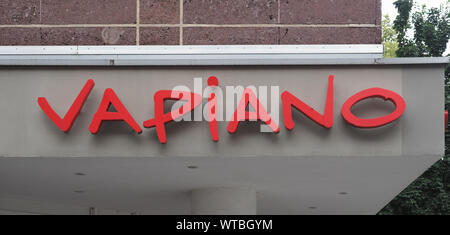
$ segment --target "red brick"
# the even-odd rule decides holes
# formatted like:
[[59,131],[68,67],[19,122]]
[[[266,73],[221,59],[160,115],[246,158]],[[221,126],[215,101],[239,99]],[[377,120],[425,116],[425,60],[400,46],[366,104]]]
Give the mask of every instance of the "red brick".
[[95,27],[91,28],[41,28],[41,44],[44,45],[136,45],[136,35],[135,28],[100,28]]
[[179,15],[180,5],[179,0],[140,0],[140,23],[147,24],[176,24],[180,23]]
[[281,23],[286,24],[376,24],[378,17],[381,17],[381,8],[377,6],[380,0],[280,0]]
[[292,27],[286,28],[280,28],[280,44],[381,44],[381,28],[352,28],[344,27],[340,28],[324,27],[321,28],[305,27],[296,28]]
[[380,0],[376,0],[376,25],[381,25],[382,23],[382,1]]
[[278,5],[277,0],[198,0],[184,0],[183,11],[184,19],[183,23],[188,24],[264,24],[277,23],[278,15]]
[[13,24],[38,24],[40,16],[40,0],[0,0],[0,24],[6,25]]
[[179,43],[179,28],[177,27],[141,27],[140,30],[140,44],[143,45],[178,45]]
[[42,23],[45,24],[131,24],[136,22],[136,0],[42,0]]
[[0,45],[4,46],[23,45],[40,45],[40,29],[38,28],[0,28]]
[[192,27],[184,28],[183,35],[183,44],[190,45],[213,45],[236,44],[277,44],[278,30],[277,28],[256,28],[250,27],[246,28],[230,27],[219,28],[209,27],[204,28]]

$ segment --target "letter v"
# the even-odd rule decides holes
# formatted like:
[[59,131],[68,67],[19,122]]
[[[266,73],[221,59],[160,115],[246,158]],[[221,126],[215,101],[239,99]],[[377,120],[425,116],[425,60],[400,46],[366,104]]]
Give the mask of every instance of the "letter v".
[[59,115],[54,111],[47,101],[47,99],[43,97],[38,97],[38,103],[42,110],[59,129],[64,132],[68,132],[71,128],[83,105],[89,95],[95,84],[93,80],[89,79],[84,86],[66,114],[62,120]]

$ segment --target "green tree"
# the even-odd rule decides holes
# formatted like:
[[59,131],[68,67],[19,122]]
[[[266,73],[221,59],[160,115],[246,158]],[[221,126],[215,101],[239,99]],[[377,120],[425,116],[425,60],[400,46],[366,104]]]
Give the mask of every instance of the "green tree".
[[422,11],[415,12],[412,17],[414,25],[414,42],[417,48],[418,56],[432,56],[437,57],[442,56],[446,49],[447,41],[448,43],[450,35],[449,20],[449,13],[448,8],[443,8],[439,9],[435,8],[427,9],[424,5],[421,10]]
[[[442,56],[450,37],[449,18],[450,20],[449,7],[449,0],[445,7],[428,9],[424,6],[410,16],[414,3],[412,0],[397,0],[394,4],[398,11],[398,15],[394,22],[394,28],[397,33],[398,48],[395,54],[399,57],[419,57]],[[414,214],[418,215],[435,214],[450,214],[450,131],[446,131],[445,153],[445,157],[430,168],[403,191],[379,212],[379,214]],[[450,66],[447,66],[445,77],[445,87],[446,109],[450,109]],[[414,30],[414,38],[410,39],[407,35],[409,30]]]
[[[398,0],[394,2],[394,4],[398,11],[398,15],[394,21],[394,29],[397,33],[398,49],[396,53],[398,57],[419,57],[442,56],[445,51],[450,35],[449,21],[450,21],[449,0],[445,6],[444,5],[439,8],[433,8],[427,9],[425,5],[411,14],[414,4],[414,0]],[[414,30],[414,38],[408,37],[408,30]]]
[[384,57],[387,58],[391,58],[396,57],[396,52],[398,49],[397,34],[392,25],[389,15],[384,15],[384,17],[382,23],[382,31],[383,33],[382,38],[384,49]]
[[413,0],[397,0],[394,4],[398,11],[398,15],[394,21],[394,29],[397,33],[397,41],[399,47],[395,54],[399,57],[415,57],[419,56],[417,52],[417,49],[412,40],[407,37],[408,30],[411,28],[410,19],[410,15],[413,5]]

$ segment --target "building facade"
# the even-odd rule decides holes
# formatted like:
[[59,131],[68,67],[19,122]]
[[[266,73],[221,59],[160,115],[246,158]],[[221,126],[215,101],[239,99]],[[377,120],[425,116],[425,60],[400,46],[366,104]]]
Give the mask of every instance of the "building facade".
[[68,0],[64,1],[52,0],[5,0],[0,3],[0,45],[191,45],[268,44],[272,45],[283,44],[381,44],[381,0],[295,0],[167,0]]
[[444,154],[444,95],[443,72],[449,58],[383,59],[381,40],[381,0],[64,0],[5,0],[0,2],[0,154],[0,214],[375,214],[396,195]]

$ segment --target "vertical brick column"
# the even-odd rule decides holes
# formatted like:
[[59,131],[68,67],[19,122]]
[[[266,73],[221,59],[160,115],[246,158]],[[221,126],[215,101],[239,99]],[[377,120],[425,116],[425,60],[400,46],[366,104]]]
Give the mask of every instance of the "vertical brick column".
[[280,44],[374,44],[381,43],[381,27],[380,23],[381,17],[381,1],[373,0],[301,0],[297,1],[289,0],[280,0],[280,23],[284,25],[280,31]]
[[381,44],[381,0],[0,0],[0,45],[208,45],[231,44]]
[[140,22],[142,25],[140,35],[140,44],[145,45],[178,45],[180,42],[180,28],[179,26],[181,17],[180,0],[140,0]]
[[[205,1],[199,0],[186,0],[184,3],[184,22],[186,25],[183,36],[185,44],[277,44],[278,30],[277,26],[278,12],[278,0],[272,0],[257,1],[251,0],[226,0],[228,1],[214,0]],[[202,27],[197,27],[200,25],[205,25]]]

